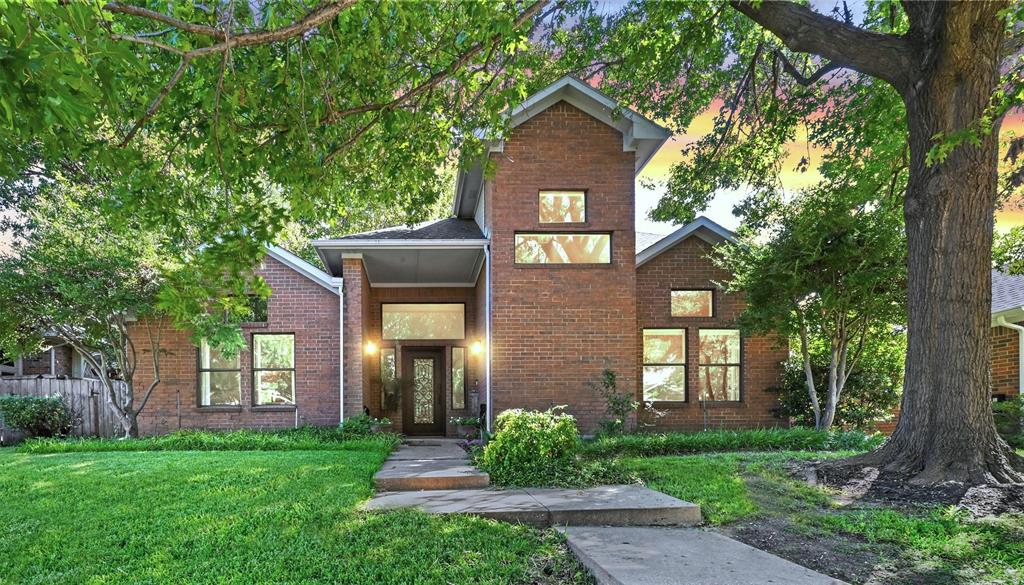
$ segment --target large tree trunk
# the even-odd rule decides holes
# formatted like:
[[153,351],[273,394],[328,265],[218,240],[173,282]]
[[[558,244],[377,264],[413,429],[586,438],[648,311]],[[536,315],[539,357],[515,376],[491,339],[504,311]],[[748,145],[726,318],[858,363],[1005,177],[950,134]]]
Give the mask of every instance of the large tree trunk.
[[936,137],[973,127],[984,114],[998,81],[1003,26],[992,3],[904,4],[917,26],[909,32],[918,66],[901,92],[907,107],[911,160],[909,185],[904,207],[908,245],[908,348],[901,418],[890,440],[877,451],[860,460],[926,485],[952,480],[971,485],[1024,481],[1022,461],[996,433],[990,399],[990,320],[991,288],[990,265],[998,165],[998,127],[975,143],[960,143],[944,161],[929,165],[925,159]]

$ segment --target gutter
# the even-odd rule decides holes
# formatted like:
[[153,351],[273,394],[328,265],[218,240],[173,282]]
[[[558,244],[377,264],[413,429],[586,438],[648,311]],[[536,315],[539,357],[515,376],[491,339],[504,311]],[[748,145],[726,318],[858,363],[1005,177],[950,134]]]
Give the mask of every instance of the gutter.
[[998,325],[1018,332],[1018,392],[1024,391],[1024,326],[1019,325],[1008,322],[1005,317],[1000,316],[997,320]]
[[344,282],[342,277],[336,277],[331,279],[332,284],[337,287],[339,300],[339,425],[343,423],[344,419],[344,385],[345,381],[344,377],[345,363],[344,358],[345,354],[344,349]]

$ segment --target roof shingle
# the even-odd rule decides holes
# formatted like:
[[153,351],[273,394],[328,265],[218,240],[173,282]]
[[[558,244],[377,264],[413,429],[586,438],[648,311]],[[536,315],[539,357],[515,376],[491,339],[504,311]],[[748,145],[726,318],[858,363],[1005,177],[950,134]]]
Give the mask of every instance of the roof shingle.
[[398,226],[344,236],[337,239],[344,240],[365,240],[384,239],[407,240],[473,240],[486,239],[475,221],[471,219],[448,218],[439,220],[430,221],[412,226]]

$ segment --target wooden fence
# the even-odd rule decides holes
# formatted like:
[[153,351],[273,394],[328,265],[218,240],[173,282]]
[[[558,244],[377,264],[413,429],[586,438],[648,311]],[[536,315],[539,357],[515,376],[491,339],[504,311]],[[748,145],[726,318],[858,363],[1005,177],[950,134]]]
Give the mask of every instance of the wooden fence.
[[[121,433],[121,428],[107,402],[107,398],[101,381],[91,379],[63,379],[43,377],[19,378],[2,377],[0,381],[0,395],[47,396],[60,395],[76,419],[77,423],[72,431],[72,436],[110,438]],[[125,392],[123,383],[118,383],[117,391]]]

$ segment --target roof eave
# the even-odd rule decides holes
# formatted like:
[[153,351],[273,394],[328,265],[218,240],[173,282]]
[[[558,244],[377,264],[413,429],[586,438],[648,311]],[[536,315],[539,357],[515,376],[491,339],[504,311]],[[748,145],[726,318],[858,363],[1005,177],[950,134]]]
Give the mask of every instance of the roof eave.
[[1013,323],[1024,321],[1024,306],[1019,307],[1013,307],[996,312],[992,312],[991,317],[991,326],[993,327],[1000,326],[999,320],[1004,318],[1006,322]]

